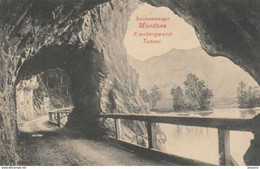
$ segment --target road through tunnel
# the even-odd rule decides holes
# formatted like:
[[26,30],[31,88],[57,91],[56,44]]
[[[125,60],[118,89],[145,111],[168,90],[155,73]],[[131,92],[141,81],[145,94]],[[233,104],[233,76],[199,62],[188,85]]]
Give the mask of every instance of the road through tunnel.
[[[80,126],[86,126],[87,129],[92,128],[87,133],[93,130],[93,128],[97,128],[97,123],[94,127],[90,127],[95,123],[96,115],[98,114],[95,110],[99,112],[97,104],[99,103],[98,99],[96,94],[98,89],[98,71],[96,66],[102,63],[93,64],[91,54],[93,54],[91,47],[86,47],[86,52],[59,46],[55,46],[51,47],[47,47],[42,49],[31,59],[25,62],[19,70],[16,82],[18,85],[19,81],[26,79],[27,80],[33,76],[41,73],[46,71],[50,69],[54,69],[59,68],[64,70],[71,80],[71,85],[69,85],[71,93],[71,97],[75,108],[71,114],[69,118],[70,118],[68,125],[73,128],[77,127],[78,130]],[[84,121],[83,115],[88,112],[85,118],[88,121]],[[51,87],[51,78],[49,84]],[[56,108],[62,108],[61,106]]]

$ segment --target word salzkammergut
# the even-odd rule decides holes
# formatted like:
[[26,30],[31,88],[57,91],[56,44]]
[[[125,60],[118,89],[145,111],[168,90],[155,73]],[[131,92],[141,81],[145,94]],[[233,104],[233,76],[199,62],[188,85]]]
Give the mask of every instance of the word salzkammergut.
[[138,17],[137,15],[136,20],[137,21],[167,21],[171,18],[167,17]]

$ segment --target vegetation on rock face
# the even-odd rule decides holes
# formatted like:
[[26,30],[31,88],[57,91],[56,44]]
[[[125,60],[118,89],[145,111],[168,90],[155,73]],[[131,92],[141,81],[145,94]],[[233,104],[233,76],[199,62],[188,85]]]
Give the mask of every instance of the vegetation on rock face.
[[196,109],[198,104],[200,110],[204,110],[209,108],[210,102],[210,100],[213,96],[212,90],[207,87],[206,86],[204,81],[199,79],[195,74],[189,73],[186,77],[186,79],[184,83],[185,89],[185,96],[181,87],[177,86],[176,88],[172,88],[171,93],[173,100],[173,110],[178,111]]
[[239,105],[240,108],[252,108],[258,106],[260,106],[260,92],[259,87],[255,86],[256,87],[249,86],[248,88],[247,85],[242,81],[241,81],[238,86],[237,89],[237,101]]
[[70,94],[71,82],[69,77],[64,70],[58,68],[56,69],[51,69],[41,74],[40,76],[42,80],[44,85],[47,88],[50,100],[51,107],[54,109],[59,108],[68,107],[72,106],[71,96]]

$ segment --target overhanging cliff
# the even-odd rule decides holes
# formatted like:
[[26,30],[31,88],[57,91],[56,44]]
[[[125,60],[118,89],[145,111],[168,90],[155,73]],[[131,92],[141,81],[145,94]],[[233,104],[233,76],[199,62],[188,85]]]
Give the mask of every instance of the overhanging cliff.
[[200,0],[193,1],[185,0],[166,0],[162,1],[158,0],[142,0],[154,6],[159,7],[164,6],[169,8],[176,14],[184,19],[188,23],[193,26],[203,49],[211,56],[224,56],[228,58],[233,62],[238,65],[246,71],[260,84],[260,9],[260,1],[256,0],[249,1],[245,0],[239,0],[235,1],[231,0],[225,0],[221,1],[215,0],[206,0],[208,1]]
[[108,113],[147,113],[148,110],[139,96],[138,77],[134,70],[127,65],[126,52],[122,42],[126,31],[128,18],[131,14],[138,6],[138,1],[116,1],[108,3],[103,3],[103,1],[59,1],[26,0],[22,1],[1,1],[0,9],[1,13],[0,23],[1,27],[0,35],[1,43],[1,96],[3,103],[0,108],[1,112],[1,139],[0,144],[1,160],[1,164],[15,164],[17,160],[15,153],[16,131],[16,112],[14,86],[21,80],[25,79],[29,79],[34,75],[50,69],[59,67],[65,70],[71,78],[71,90],[74,109],[69,118],[67,126],[79,130],[83,130],[87,135],[96,137],[101,135],[103,131],[102,126],[97,118],[98,114],[103,112]]

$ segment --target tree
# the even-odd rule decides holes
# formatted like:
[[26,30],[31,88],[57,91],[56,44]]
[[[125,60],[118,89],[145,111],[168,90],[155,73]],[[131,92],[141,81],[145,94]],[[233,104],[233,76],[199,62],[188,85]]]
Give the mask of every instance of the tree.
[[242,81],[240,81],[240,82],[237,89],[237,98],[239,106],[239,107],[243,108],[247,106],[247,100],[248,92],[247,94],[246,84]]
[[144,102],[149,103],[150,101],[150,96],[147,91],[146,89],[142,89],[140,92],[140,94],[142,98],[144,101]]
[[184,109],[185,109],[185,104],[183,92],[182,88],[179,86],[175,87],[177,88],[172,88],[171,93],[171,94],[173,98],[173,109],[176,111],[180,111]]
[[189,98],[193,100],[196,100],[200,107],[200,109],[206,109],[208,108],[210,103],[209,99],[213,97],[213,94],[211,89],[207,88],[204,81],[199,79],[198,78],[195,74],[189,73],[186,77],[186,79],[184,83],[185,87],[185,93],[188,97]]
[[152,87],[150,97],[151,107],[152,111],[155,107],[156,103],[160,100],[161,100],[162,95],[161,92],[157,86],[156,85]]
[[255,99],[255,106],[260,106],[260,91],[258,86],[254,86],[253,89],[253,91]]
[[250,86],[248,89],[248,93],[247,91],[248,95],[247,106],[248,108],[252,108],[256,106],[256,97],[255,93],[253,89],[254,88]]

